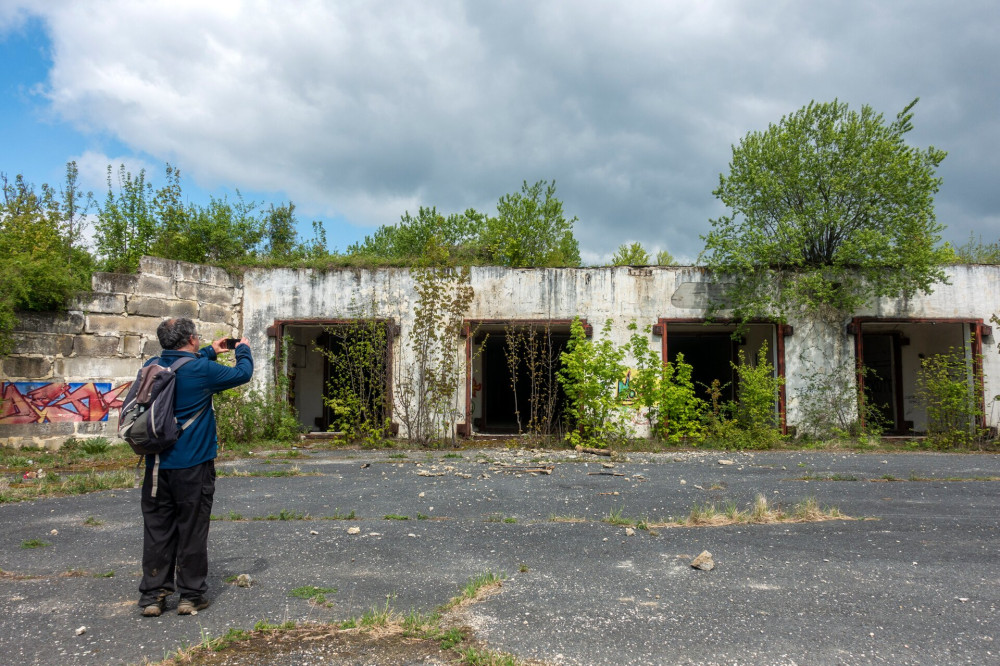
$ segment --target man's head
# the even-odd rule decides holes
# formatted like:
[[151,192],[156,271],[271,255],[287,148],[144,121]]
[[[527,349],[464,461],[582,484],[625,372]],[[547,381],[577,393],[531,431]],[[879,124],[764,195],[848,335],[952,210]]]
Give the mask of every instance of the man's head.
[[[196,328],[192,320],[185,318],[170,318],[160,323],[157,329],[157,335],[160,346],[165,350],[177,350],[189,345],[193,342],[192,338],[197,338]],[[197,346],[197,342],[193,343]]]

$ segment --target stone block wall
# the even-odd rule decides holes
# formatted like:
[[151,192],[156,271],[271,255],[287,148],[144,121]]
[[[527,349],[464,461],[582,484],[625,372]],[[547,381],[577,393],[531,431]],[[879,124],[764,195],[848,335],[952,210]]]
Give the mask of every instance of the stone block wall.
[[68,437],[104,436],[110,438],[116,436],[118,408],[143,361],[161,352],[156,336],[156,327],[166,317],[187,317],[193,319],[205,339],[236,335],[242,327],[241,316],[242,283],[223,269],[144,256],[138,274],[95,273],[92,280],[92,292],[78,295],[65,312],[44,313],[30,312],[19,313],[20,324],[14,335],[14,351],[0,363],[1,400],[0,407],[0,445],[57,448]]

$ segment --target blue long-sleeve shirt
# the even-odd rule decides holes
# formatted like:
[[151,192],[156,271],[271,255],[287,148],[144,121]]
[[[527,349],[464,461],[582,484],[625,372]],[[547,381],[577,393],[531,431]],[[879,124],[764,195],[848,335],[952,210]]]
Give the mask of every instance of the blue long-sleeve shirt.
[[[175,416],[181,425],[204,408],[204,412],[182,433],[175,444],[160,455],[160,469],[181,469],[191,467],[215,458],[217,454],[217,442],[216,419],[212,404],[212,395],[227,389],[247,383],[252,376],[254,365],[249,345],[238,345],[235,350],[236,363],[233,368],[215,362],[217,352],[210,346],[204,347],[198,353],[169,350],[162,351],[159,357],[161,365],[170,365],[183,356],[191,356],[197,358],[178,370],[175,381]],[[146,456],[147,467],[153,467],[154,456]],[[155,362],[153,357],[145,365]]]

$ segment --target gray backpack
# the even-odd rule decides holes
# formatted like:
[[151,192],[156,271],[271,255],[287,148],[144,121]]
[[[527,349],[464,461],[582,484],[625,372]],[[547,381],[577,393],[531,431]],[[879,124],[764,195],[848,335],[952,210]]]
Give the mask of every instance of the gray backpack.
[[190,426],[202,413],[204,408],[181,426],[175,417],[174,410],[176,371],[188,362],[195,360],[191,357],[182,357],[169,366],[160,365],[159,361],[145,366],[140,370],[121,407],[118,431],[120,436],[130,445],[134,452],[140,455],[154,455],[163,452],[175,443],[184,429]]

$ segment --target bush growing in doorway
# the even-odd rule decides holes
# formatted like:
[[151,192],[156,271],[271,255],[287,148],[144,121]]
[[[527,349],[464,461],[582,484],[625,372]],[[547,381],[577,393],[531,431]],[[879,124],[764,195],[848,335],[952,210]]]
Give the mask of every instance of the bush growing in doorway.
[[[660,356],[649,347],[649,326],[643,335],[635,331],[630,339],[629,346],[637,367],[632,382],[638,405],[646,409],[647,418],[654,434],[665,441],[672,443],[686,442],[694,445],[704,440],[707,403],[698,397],[691,377],[693,368],[685,362],[683,354],[678,354],[674,362],[662,362]],[[637,327],[633,322],[629,330],[637,331]]]
[[981,393],[982,376],[974,376],[962,349],[950,348],[946,352],[928,356],[921,361],[921,366],[917,373],[917,388],[916,395],[918,403],[926,409],[927,419],[927,442],[936,448],[967,447],[982,439],[985,433],[981,425],[982,411],[978,397]]
[[562,366],[556,375],[566,394],[566,413],[568,421],[566,439],[572,446],[583,445],[601,448],[626,439],[628,435],[627,411],[629,407],[623,404],[616,391],[618,381],[626,374],[623,363],[625,349],[614,344],[609,338],[611,320],[607,321],[602,330],[602,339],[598,341],[588,339],[580,319],[574,319],[571,328],[571,336],[561,357]]
[[[803,435],[825,439],[848,439],[855,438],[862,440],[877,439],[883,430],[882,416],[878,405],[872,402],[864,391],[859,391],[854,372],[847,368],[842,367],[829,370],[816,370],[808,374],[803,373],[804,385],[796,392],[801,418],[799,425]],[[866,383],[875,374],[872,369],[865,367],[860,370],[860,375]]]
[[329,327],[324,330],[330,340],[337,342],[336,349],[317,345],[316,350],[328,359],[330,375],[323,401],[334,412],[329,429],[344,433],[351,441],[380,446],[391,433],[391,421],[388,417],[388,400],[386,393],[388,374],[389,333],[386,323],[369,317],[341,326]]
[[[726,448],[747,449],[768,449],[782,438],[775,407],[778,392],[785,379],[776,375],[768,358],[767,347],[765,343],[758,352],[756,363],[752,365],[747,362],[744,351],[740,350],[738,356],[739,363],[730,363],[737,374],[737,400],[721,404],[713,397],[713,409],[709,416],[708,437],[710,441]],[[719,386],[714,386],[713,396],[718,396]]]

